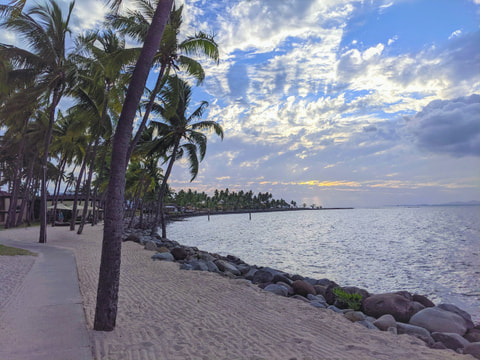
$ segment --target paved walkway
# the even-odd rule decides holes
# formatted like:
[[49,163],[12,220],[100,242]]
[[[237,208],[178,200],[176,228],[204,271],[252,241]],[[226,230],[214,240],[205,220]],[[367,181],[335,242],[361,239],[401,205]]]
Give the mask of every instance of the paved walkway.
[[15,298],[9,300],[0,317],[0,360],[92,360],[92,355],[79,288],[75,258],[71,250],[54,247],[44,244],[20,242],[5,238],[4,234],[0,234],[0,244],[26,249],[38,253],[38,257],[23,282],[20,289],[14,294]]

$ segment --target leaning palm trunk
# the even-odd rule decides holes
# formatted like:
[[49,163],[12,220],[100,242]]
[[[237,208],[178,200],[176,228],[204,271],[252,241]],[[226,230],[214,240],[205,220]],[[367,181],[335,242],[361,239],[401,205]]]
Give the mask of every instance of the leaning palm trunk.
[[86,191],[84,203],[84,207],[82,213],[82,217],[77,234],[82,234],[84,226],[86,221],[88,210],[88,206],[90,199],[90,192],[91,192],[90,188],[93,175],[95,160],[95,155],[101,138],[97,138],[94,145],[91,157],[91,162],[88,176],[86,186]]
[[111,331],[115,328],[117,312],[121,257],[121,242],[123,231],[123,211],[125,187],[125,178],[128,148],[133,128],[133,122],[155,54],[159,47],[165,26],[172,8],[173,0],[160,0],[158,4],[148,32],[146,40],[135,68],[127,92],[124,105],[118,123],[113,142],[110,177],[107,193],[105,212],[104,235],[103,240],[94,326],[94,330]]
[[78,199],[82,181],[82,179],[86,169],[86,164],[88,163],[91,145],[91,143],[90,143],[87,148],[84,159],[82,163],[82,166],[79,173],[75,189],[74,199],[72,208],[72,218],[70,224],[70,230],[73,231],[75,230],[75,226],[77,214],[78,203]]

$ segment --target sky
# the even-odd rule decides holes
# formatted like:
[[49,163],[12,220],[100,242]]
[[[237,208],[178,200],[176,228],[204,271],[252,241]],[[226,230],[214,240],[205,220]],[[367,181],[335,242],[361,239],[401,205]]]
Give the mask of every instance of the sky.
[[[249,190],[272,193],[274,198],[326,207],[367,207],[480,200],[480,0],[182,0],[176,4],[184,4],[182,36],[193,35],[197,30],[214,34],[222,55],[219,64],[199,58],[206,72],[205,84],[193,89],[195,102],[207,100],[210,108],[203,118],[220,122],[225,133],[223,142],[211,133],[206,156],[196,179],[191,183],[187,165],[180,163],[174,167],[170,183],[174,190],[191,188],[213,194],[214,189]],[[72,29],[76,32],[96,26],[106,11],[100,0],[76,0]],[[16,43],[16,38],[4,31],[0,36],[0,42]]]

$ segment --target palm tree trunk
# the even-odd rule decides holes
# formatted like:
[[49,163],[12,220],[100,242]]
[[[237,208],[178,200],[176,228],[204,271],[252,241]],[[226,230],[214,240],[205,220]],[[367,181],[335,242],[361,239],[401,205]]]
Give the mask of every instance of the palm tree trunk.
[[32,186],[32,181],[34,166],[35,162],[31,160],[27,176],[25,183],[25,188],[20,208],[20,211],[15,226],[17,227],[21,225],[23,221],[23,214],[25,213],[26,205],[28,204],[29,200],[29,193]]
[[158,225],[159,219],[160,214],[160,221],[162,229],[162,238],[166,239],[166,228],[163,203],[167,185],[167,182],[172,170],[179,144],[180,138],[175,144],[166,172],[163,179],[159,195],[158,206],[155,221],[152,227],[151,233],[152,237],[156,232],[156,229]]
[[42,168],[43,172],[42,177],[41,198],[40,207],[40,226],[39,243],[47,243],[47,232],[46,234],[47,226],[47,188],[46,181],[47,183],[46,175],[47,165],[49,149],[52,137],[53,127],[54,122],[55,118],[55,111],[58,103],[60,99],[60,89],[55,87],[53,94],[52,103],[50,109],[48,130],[47,131],[45,143],[44,152],[42,160]]
[[166,69],[166,65],[162,63],[156,83],[154,88],[150,96],[149,103],[147,104],[143,118],[134,138],[131,142],[127,154],[127,164],[135,147],[138,142],[145,127],[154,104],[157,93],[160,91],[162,83],[162,79]]
[[82,179],[85,172],[86,166],[89,160],[90,149],[92,144],[90,143],[89,142],[82,165],[82,166],[79,173],[75,190],[73,206],[72,213],[72,218],[70,224],[70,230],[73,231],[75,230],[76,217],[77,209],[78,198],[82,182]]
[[132,76],[114,137],[111,163],[110,180],[107,192],[107,198],[105,210],[104,235],[103,239],[96,308],[94,323],[94,330],[101,331],[111,331],[115,328],[117,313],[121,258],[121,242],[123,231],[123,213],[125,186],[125,178],[128,149],[133,127],[133,122],[155,54],[158,49],[174,0],[160,0],[158,4],[143,47]]
[[83,209],[81,222],[78,229],[77,234],[82,234],[83,230],[86,220],[88,209],[88,205],[90,200],[91,184],[94,168],[95,158],[98,147],[101,138],[97,138],[94,145],[93,149],[91,153],[91,162],[88,177],[86,184],[86,191],[84,203],[84,207]]

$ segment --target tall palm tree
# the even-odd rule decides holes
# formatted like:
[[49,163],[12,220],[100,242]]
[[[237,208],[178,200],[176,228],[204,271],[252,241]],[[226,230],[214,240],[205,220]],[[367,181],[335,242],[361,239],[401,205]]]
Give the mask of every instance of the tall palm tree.
[[[208,57],[218,63],[219,59],[219,53],[218,46],[214,40],[214,36],[201,32],[187,38],[180,42],[179,39],[180,28],[182,24],[182,17],[183,5],[178,8],[174,6],[164,32],[160,46],[154,59],[154,66],[159,68],[156,83],[150,94],[149,100],[145,107],[143,118],[134,138],[130,144],[127,158],[130,158],[134,148],[138,142],[143,131],[147,123],[154,101],[164,82],[164,74],[168,75],[171,69],[177,70],[180,69],[196,79],[198,84],[204,81],[205,75],[202,65],[197,61],[190,57],[192,55]],[[113,27],[117,28],[123,33],[132,37],[138,42],[143,43],[155,11],[154,5],[148,0],[136,0],[136,4],[139,10],[135,11],[128,11],[126,15],[120,15],[116,14],[109,16],[109,20]]]
[[[101,331],[112,331],[115,327],[116,323],[121,257],[121,244],[123,229],[125,182],[125,178],[128,149],[133,129],[133,123],[153,60],[159,46],[174,0],[159,0],[142,49],[138,59],[129,84],[121,114],[118,121],[113,141],[109,183],[106,196],[104,231],[95,316],[94,321],[94,329]],[[112,4],[119,4],[121,0],[113,0]]]
[[[46,229],[46,169],[57,107],[66,90],[74,68],[67,58],[65,42],[67,34],[70,32],[69,27],[70,18],[75,2],[70,3],[69,9],[65,19],[59,5],[53,0],[48,3],[32,7],[27,13],[21,13],[3,23],[2,26],[18,33],[29,48],[23,49],[7,45],[0,45],[0,56],[11,61],[14,65],[13,76],[28,78],[29,83],[34,78],[34,85],[26,87],[9,98],[5,105],[7,109],[11,106],[15,109],[35,102],[40,98],[48,99],[48,104],[45,110],[49,117],[48,129],[45,138],[45,143],[42,161],[44,173],[41,190],[41,221],[39,243],[47,242]],[[4,10],[6,6],[2,6],[0,11]]]
[[[162,237],[166,239],[166,228],[164,219],[163,204],[167,182],[172,170],[175,161],[185,156],[188,158],[190,170],[192,176],[191,181],[197,176],[199,168],[199,162],[203,160],[206,152],[207,142],[207,136],[201,132],[204,130],[212,130],[223,139],[223,129],[217,122],[211,121],[202,121],[194,122],[201,118],[209,104],[204,100],[188,117],[187,112],[189,108],[192,94],[191,87],[184,81],[176,76],[172,76],[167,80],[167,84],[160,93],[161,99],[161,104],[154,104],[153,111],[161,115],[165,122],[160,122],[154,121],[152,125],[156,127],[160,136],[149,145],[151,153],[159,153],[164,155],[168,164],[161,187],[159,197],[157,214],[161,215]],[[158,218],[152,229],[152,233],[154,233],[158,224]]]

